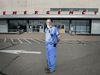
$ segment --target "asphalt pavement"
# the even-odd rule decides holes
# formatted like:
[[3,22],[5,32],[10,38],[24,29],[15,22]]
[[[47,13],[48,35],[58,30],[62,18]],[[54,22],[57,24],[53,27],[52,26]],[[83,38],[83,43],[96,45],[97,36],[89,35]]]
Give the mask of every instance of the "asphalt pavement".
[[[44,70],[47,66],[46,60],[45,43],[44,39],[40,39],[28,38],[30,39],[24,38],[23,39],[17,38],[3,38],[1,39],[0,40],[0,73],[1,73],[0,75],[5,75],[3,74],[10,75],[47,75],[45,70]],[[100,75],[100,41],[98,40],[73,40],[63,39],[57,44],[56,53],[56,59],[55,72],[50,75]]]

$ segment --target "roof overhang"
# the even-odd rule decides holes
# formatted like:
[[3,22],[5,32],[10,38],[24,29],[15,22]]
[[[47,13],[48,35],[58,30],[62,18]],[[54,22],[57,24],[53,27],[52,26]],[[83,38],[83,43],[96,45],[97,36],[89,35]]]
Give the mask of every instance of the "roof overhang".
[[76,18],[89,19],[100,19],[100,15],[86,15],[88,14],[82,15],[76,15],[72,14],[68,15],[64,14],[28,14],[26,15],[22,14],[18,14],[16,15],[0,15],[0,19],[6,19],[15,18],[13,19],[22,18],[69,18],[73,19]]

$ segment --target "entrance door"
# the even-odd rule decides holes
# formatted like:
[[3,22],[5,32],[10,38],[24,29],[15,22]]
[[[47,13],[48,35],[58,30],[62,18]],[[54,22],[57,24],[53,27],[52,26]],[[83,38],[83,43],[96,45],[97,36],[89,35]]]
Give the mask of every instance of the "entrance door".
[[44,32],[44,25],[40,24],[35,24],[37,25],[29,25],[29,32]]
[[53,26],[57,27],[60,33],[65,33],[65,24],[56,24]]
[[55,25],[54,26],[61,30],[65,30],[65,24],[57,24]]

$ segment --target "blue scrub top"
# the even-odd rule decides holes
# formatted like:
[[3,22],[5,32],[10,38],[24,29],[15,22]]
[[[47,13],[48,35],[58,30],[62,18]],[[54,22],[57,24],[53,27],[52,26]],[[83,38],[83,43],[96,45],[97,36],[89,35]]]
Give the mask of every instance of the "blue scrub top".
[[59,35],[60,34],[57,28],[58,27],[52,26],[51,30],[50,28],[50,31],[48,27],[45,28],[45,38],[46,36],[45,40],[46,44],[52,44],[57,43],[57,35]]

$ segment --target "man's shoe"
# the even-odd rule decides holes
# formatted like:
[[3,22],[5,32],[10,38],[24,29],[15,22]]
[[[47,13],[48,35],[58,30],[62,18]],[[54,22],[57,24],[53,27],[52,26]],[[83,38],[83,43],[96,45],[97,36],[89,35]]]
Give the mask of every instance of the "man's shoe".
[[48,68],[43,69],[46,71],[47,71],[51,70]]
[[46,74],[50,74],[54,72],[55,72],[55,70],[53,71],[47,71]]

